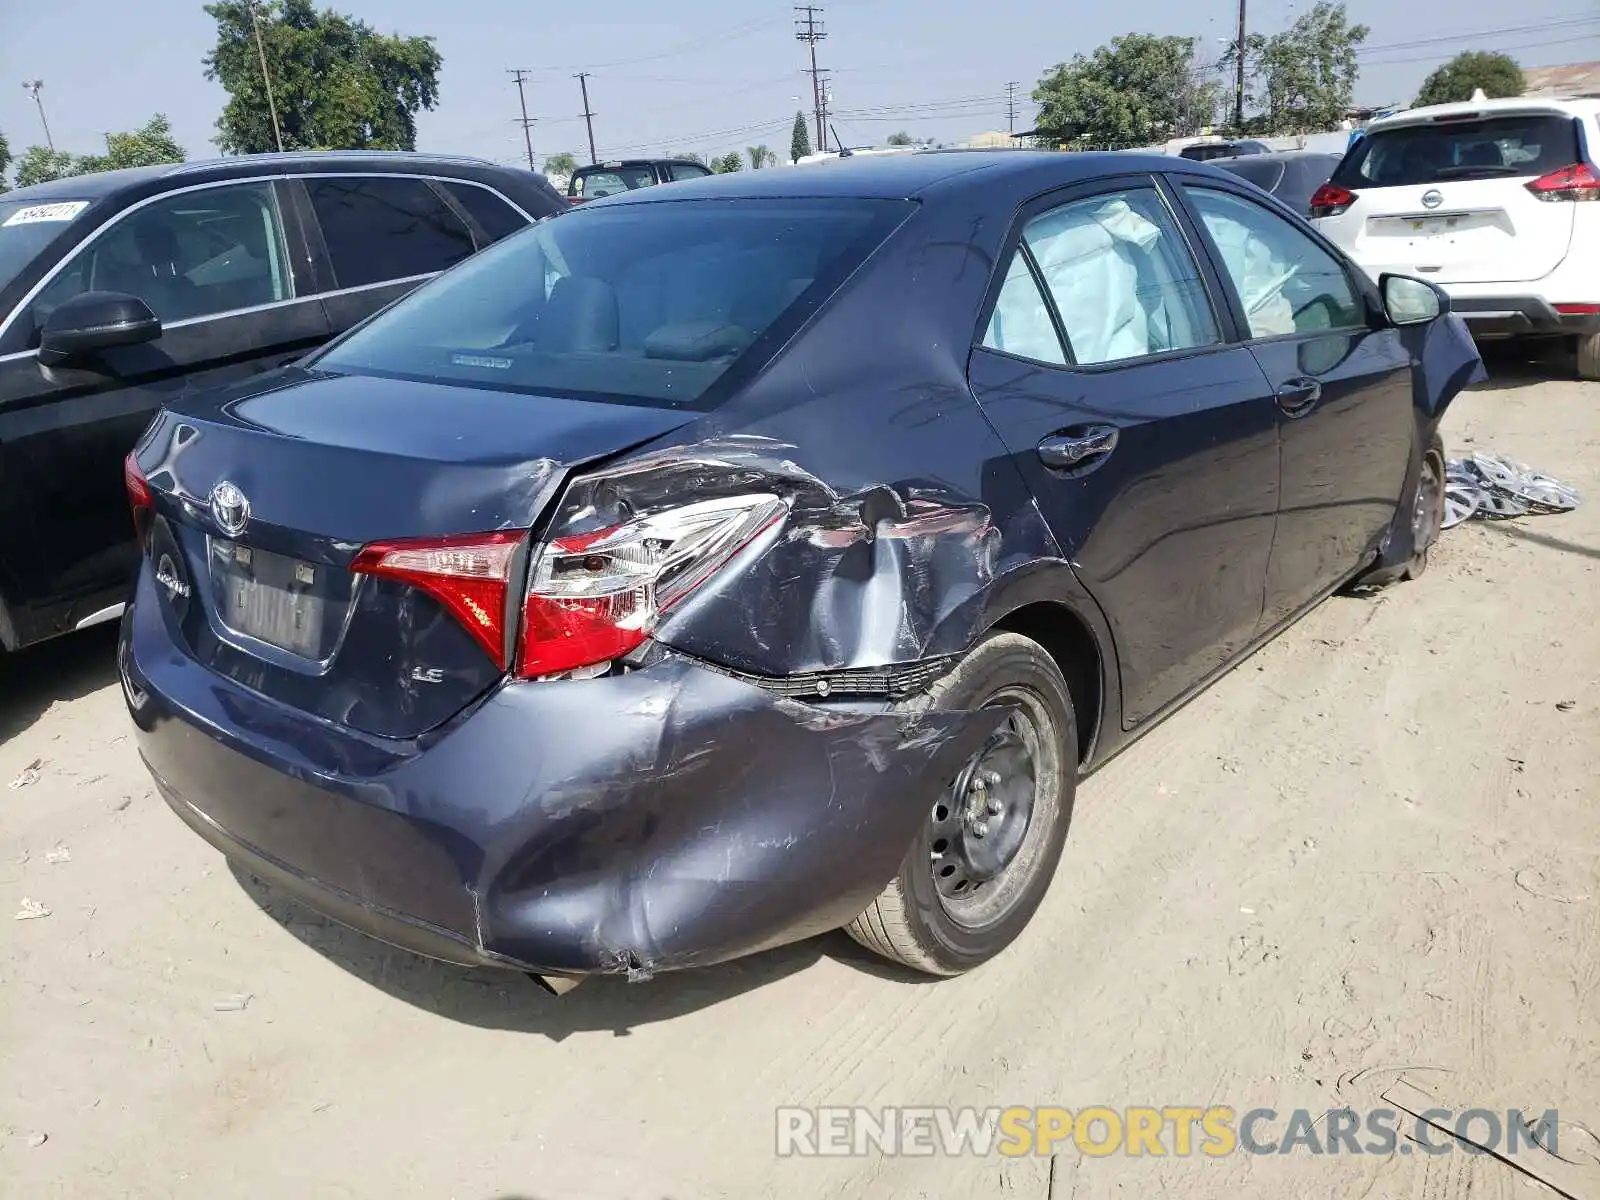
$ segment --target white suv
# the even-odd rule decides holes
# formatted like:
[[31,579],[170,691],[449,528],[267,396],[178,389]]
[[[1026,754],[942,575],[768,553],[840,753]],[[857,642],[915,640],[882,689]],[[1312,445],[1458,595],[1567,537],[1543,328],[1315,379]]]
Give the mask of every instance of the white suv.
[[1385,272],[1422,276],[1441,285],[1476,337],[1563,337],[1576,340],[1580,376],[1600,380],[1600,100],[1476,99],[1470,102],[1417,108],[1375,121],[1310,202],[1314,223],[1376,279]]

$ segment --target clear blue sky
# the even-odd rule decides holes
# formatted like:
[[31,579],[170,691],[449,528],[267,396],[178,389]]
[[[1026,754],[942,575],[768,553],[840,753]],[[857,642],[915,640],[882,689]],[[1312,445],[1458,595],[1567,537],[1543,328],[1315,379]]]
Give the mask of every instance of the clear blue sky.
[[[636,0],[540,5],[504,0],[335,0],[334,5],[386,32],[434,35],[443,57],[440,105],[420,118],[420,148],[516,161],[523,153],[510,67],[532,70],[528,98],[536,155],[585,148],[575,70],[588,69],[600,154],[692,150],[711,154],[762,142],[785,154],[794,111],[810,107],[809,86],[787,3]],[[823,0],[829,37],[820,47],[821,64],[832,69],[837,128],[849,145],[871,144],[900,129],[949,142],[1006,124],[1004,84],[1019,80],[1019,129],[1032,122],[1027,93],[1049,65],[1129,31],[1202,36],[1212,48],[1229,34],[1234,11],[1229,0],[1202,7],[1179,0],[1134,0],[1112,5],[1068,5],[1048,0]],[[202,76],[201,60],[215,36],[199,0],[55,0],[45,3],[8,2],[0,36],[0,124],[14,152],[43,139],[36,110],[19,83],[39,77],[56,146],[80,153],[101,150],[103,131],[132,128],[162,110],[192,157],[215,153],[209,141],[225,94]],[[1595,0],[1458,0],[1452,5],[1349,0],[1350,16],[1373,27],[1356,99],[1374,103],[1407,100],[1430,67],[1463,49],[1504,49],[1528,67],[1600,59],[1600,4]],[[1251,0],[1250,29],[1274,33],[1313,0]]]

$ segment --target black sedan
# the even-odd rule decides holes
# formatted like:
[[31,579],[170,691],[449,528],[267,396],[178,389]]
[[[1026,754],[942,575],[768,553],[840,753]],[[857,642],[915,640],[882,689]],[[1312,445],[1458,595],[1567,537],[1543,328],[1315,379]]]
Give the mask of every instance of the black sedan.
[[1275,197],[1302,217],[1311,215],[1311,198],[1321,186],[1327,182],[1341,161],[1340,155],[1308,151],[1292,151],[1218,160],[1215,165],[1247,180]]
[[381,939],[450,961],[521,968],[561,985],[591,973],[649,974],[730,959],[837,927],[913,969],[952,975],[987,960],[1018,936],[1051,883],[1081,778],[1337,587],[1417,575],[1441,522],[1440,413],[1482,365],[1434,286],[1393,276],[1376,287],[1301,221],[1232,175],[1167,156],[928,153],[732,176],[615,196],[505,239],[294,367],[164,410],[126,464],[145,563],[121,630],[120,671],[142,754],[167,801],[199,835],[308,905]]

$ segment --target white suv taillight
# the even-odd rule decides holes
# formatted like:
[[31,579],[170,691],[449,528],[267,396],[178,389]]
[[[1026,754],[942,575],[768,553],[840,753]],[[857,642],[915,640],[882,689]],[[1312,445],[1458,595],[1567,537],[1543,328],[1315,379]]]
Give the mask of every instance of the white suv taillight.
[[524,603],[517,673],[521,678],[540,678],[600,666],[638,647],[653,633],[662,617],[721,570],[738,552],[786,518],[787,506],[777,495],[755,494],[704,501],[647,515],[600,530],[559,537],[538,550]]
[[1551,172],[1527,184],[1527,189],[1537,198],[1544,201],[1600,201],[1600,174],[1585,161]]

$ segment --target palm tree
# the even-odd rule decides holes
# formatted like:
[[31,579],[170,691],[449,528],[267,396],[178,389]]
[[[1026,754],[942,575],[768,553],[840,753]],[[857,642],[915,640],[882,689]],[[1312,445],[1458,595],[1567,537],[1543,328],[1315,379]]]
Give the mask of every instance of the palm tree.
[[752,168],[758,170],[770,165],[775,165],[777,160],[775,154],[764,145],[748,147],[746,152]]

